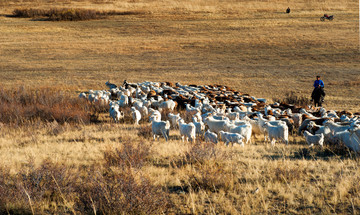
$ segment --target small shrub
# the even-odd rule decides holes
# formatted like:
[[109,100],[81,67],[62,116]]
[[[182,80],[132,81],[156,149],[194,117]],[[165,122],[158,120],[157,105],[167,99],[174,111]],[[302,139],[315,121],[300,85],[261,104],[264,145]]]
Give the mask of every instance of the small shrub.
[[46,10],[40,9],[35,9],[29,8],[31,9],[15,9],[13,12],[13,17],[28,18],[41,17],[48,16],[48,14]]
[[220,190],[228,191],[233,185],[233,181],[230,172],[227,172],[223,166],[216,162],[211,162],[201,165],[195,165],[193,171],[189,175],[189,185],[194,191],[205,190],[212,192],[217,192]]
[[90,173],[86,180],[79,188],[78,192],[79,196],[79,200],[77,203],[77,209],[83,213],[88,214],[96,213],[103,214],[158,214],[165,213],[169,207],[169,197],[167,193],[165,193],[161,187],[152,185],[149,179],[141,175],[135,176],[133,172],[129,169],[124,171],[113,171],[110,169],[104,172],[96,171]]
[[49,122],[47,125],[47,132],[48,134],[53,136],[57,136],[63,133],[67,130],[67,124],[62,125],[58,123],[56,122],[58,121],[52,121],[54,122]]
[[147,139],[152,138],[152,129],[151,125],[141,125],[138,131],[138,136],[143,137],[141,138],[145,138]]
[[169,195],[159,186],[153,185],[149,179],[143,175],[140,169],[144,164],[149,155],[150,147],[143,143],[135,144],[129,141],[123,143],[123,147],[115,149],[110,149],[104,152],[104,157],[105,161],[104,168],[99,170],[98,166],[94,168],[82,182],[84,182],[78,187],[77,192],[79,195],[79,201],[77,201],[76,208],[83,213],[88,214],[92,213],[107,214],[156,214],[165,213],[170,206]]
[[111,149],[106,150],[104,153],[105,167],[109,168],[110,167],[116,167],[122,169],[133,168],[140,169],[144,164],[149,155],[150,151],[150,146],[142,142],[141,142],[137,144],[129,141],[126,141],[121,148]]
[[96,109],[91,110],[91,105],[87,101],[81,100],[65,92],[56,90],[49,88],[45,88],[37,90],[32,90],[21,87],[19,89],[11,90],[0,89],[0,122],[9,124],[22,125],[29,121],[39,120],[47,122],[55,121],[63,125],[65,122],[86,123],[90,123],[90,115],[91,111],[96,111]]
[[[16,184],[14,183],[15,179],[10,173],[9,169],[4,168],[0,166],[0,214],[6,214],[10,212],[10,211],[14,213],[15,213],[14,209],[16,208],[18,212],[19,211],[25,212],[27,208],[21,206],[23,202],[19,204],[19,194],[16,187]],[[21,210],[19,209],[22,208]]]
[[272,99],[275,101],[280,103],[284,102],[282,103],[297,105],[302,107],[306,107],[308,105],[309,101],[309,99],[307,97],[303,96],[299,96],[294,93],[295,92],[285,93],[285,98],[281,100],[280,100],[276,98]]
[[54,208],[50,207],[46,209],[46,213],[54,214],[55,213],[69,213],[73,212],[73,208],[66,204],[74,199],[72,197],[77,179],[77,175],[70,171],[70,169],[61,164],[55,164],[50,161],[45,161],[36,169],[33,160],[30,160],[17,175],[10,175],[8,170],[0,169],[0,214],[31,214],[35,211],[45,213],[43,206],[45,202],[53,202],[58,206]]
[[48,16],[50,21],[76,21],[87,20],[96,19],[100,18],[101,14],[97,13],[95,10],[83,9],[50,9]]
[[[34,214],[35,212],[41,214],[74,214],[78,213],[85,214],[146,214],[165,213],[170,206],[168,194],[159,186],[154,186],[149,179],[141,174],[141,172],[134,172],[132,168],[103,168],[97,165],[93,165],[82,170],[78,169],[76,171],[64,165],[55,163],[48,160],[44,161],[39,167],[35,167],[33,160],[30,160],[17,175],[11,175],[8,169],[4,168],[0,168],[0,214]],[[120,158],[117,160],[130,160],[126,158]]]
[[[353,153],[350,149],[346,147],[344,143],[338,142],[340,143],[335,144],[331,144],[325,147],[324,146],[324,150],[320,151],[316,154],[318,157],[326,157],[339,156],[343,158],[351,158]],[[355,154],[354,157],[356,157]]]
[[185,153],[185,159],[186,159],[188,163],[194,164],[197,163],[202,164],[209,160],[213,158],[216,158],[221,156],[220,151],[216,148],[214,144],[210,143],[198,143],[191,145],[189,151]]

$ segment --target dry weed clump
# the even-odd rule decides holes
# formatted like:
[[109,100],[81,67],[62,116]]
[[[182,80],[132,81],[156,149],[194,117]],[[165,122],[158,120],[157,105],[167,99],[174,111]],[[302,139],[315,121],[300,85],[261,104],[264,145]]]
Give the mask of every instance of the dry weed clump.
[[134,168],[139,169],[142,167],[149,156],[150,151],[150,147],[149,145],[144,143],[145,142],[140,142],[137,144],[133,142],[129,141],[125,141],[122,146],[121,148],[109,149],[104,152],[104,158],[105,162],[104,166],[109,168],[112,167],[116,167],[121,169]]
[[350,149],[345,146],[344,143],[338,142],[340,143],[334,144],[329,144],[329,143],[321,150],[315,150],[308,148],[301,148],[294,152],[294,153],[293,157],[298,159],[317,160],[319,159],[324,160],[328,160],[332,157],[337,157],[343,159],[347,159],[356,158],[356,153],[351,151],[350,150]]
[[68,130],[68,126],[70,126],[66,123],[65,123],[62,125],[57,122],[58,121],[54,121],[52,122],[48,122],[46,126],[47,132],[47,134],[53,136],[57,136],[62,134]]
[[121,12],[112,10],[108,11],[101,11],[89,9],[71,8],[55,8],[46,10],[44,9],[36,9],[31,8],[27,9],[14,9],[12,17],[29,18],[36,18],[47,17],[47,21],[80,21],[85,20],[100,19],[104,18],[108,16],[123,15],[134,15],[141,14],[141,12],[135,11],[129,11]]
[[162,213],[166,212],[169,206],[168,196],[161,187],[152,185],[149,179],[140,174],[136,174],[130,169],[122,171],[114,171],[110,169],[102,172],[96,171],[89,176],[81,187],[78,207],[82,212],[87,213],[114,214],[147,214]]
[[191,171],[188,175],[188,184],[184,184],[184,186],[190,185],[191,189],[197,192],[201,190],[204,190],[212,192],[216,192],[221,189],[222,190],[229,190],[233,184],[231,178],[231,171],[226,170],[226,166],[225,162],[231,157],[224,151],[216,147],[216,145],[209,143],[197,143],[190,146],[189,151],[185,153],[185,164],[188,164],[192,166]]
[[95,164],[85,167],[79,168],[75,168],[45,160],[39,167],[35,167],[33,160],[31,160],[16,174],[10,174],[9,170],[5,168],[0,168],[0,214],[32,214],[36,213],[45,214],[74,214],[78,213],[91,214],[146,214],[163,213],[167,211],[170,205],[169,197],[162,187],[153,185],[150,179],[143,175],[141,171],[134,171],[133,167],[140,168],[142,164],[141,151],[138,157],[133,154],[138,152],[137,150],[130,152],[125,149],[118,151],[119,156],[113,155],[112,159],[118,160],[117,164],[114,162],[106,165],[114,165],[118,164],[123,165],[121,169],[119,166],[100,166]]
[[137,144],[128,141],[123,143],[122,148],[110,149],[104,152],[104,167],[97,171],[93,171],[86,179],[80,189],[80,194],[78,208],[81,211],[86,213],[115,214],[145,214],[164,213],[170,208],[170,202],[168,194],[163,190],[161,186],[154,186],[149,179],[142,173],[141,169],[149,157],[150,150],[150,146],[142,142]]
[[31,8],[27,9],[15,9],[12,14],[13,17],[26,18],[30,18],[39,17],[48,16],[48,11],[47,11],[43,9],[36,9]]
[[214,144],[210,143],[199,143],[198,141],[198,143],[191,145],[189,151],[185,153],[185,159],[187,163],[192,164],[197,164],[195,163],[203,164],[210,160],[211,159],[216,159],[221,158],[225,154],[217,148]]
[[307,106],[309,103],[309,99],[307,97],[303,96],[296,95],[294,92],[290,92],[285,94],[285,98],[284,98],[281,100],[280,100],[277,98],[273,98],[273,100],[279,102],[279,103],[283,103],[297,105],[303,107],[307,107]]
[[218,192],[220,189],[226,192],[232,188],[234,184],[234,182],[231,172],[227,171],[224,165],[217,162],[211,162],[212,161],[203,164],[194,165],[193,171],[189,175],[189,180],[188,182],[192,190],[197,191],[203,190],[213,192]]
[[[77,175],[72,173],[72,170],[64,165],[56,164],[46,160],[42,163],[40,167],[35,168],[34,163],[31,159],[17,175],[11,175],[5,170],[1,168],[2,177],[0,180],[0,213],[21,214],[34,214],[35,211],[45,213],[55,213],[59,212],[66,213],[70,213],[75,212],[72,205],[73,197],[73,192],[75,191],[77,180]],[[50,207],[53,206],[51,202],[57,206],[54,207]]]
[[141,125],[138,131],[138,136],[141,137],[148,139],[152,137],[152,129],[151,125]]
[[95,111],[97,109],[91,110],[91,105],[85,101],[74,98],[68,93],[61,91],[56,91],[49,88],[44,88],[35,91],[21,87],[16,90],[10,90],[0,89],[0,122],[8,124],[22,125],[29,121],[39,120],[44,121],[56,121],[59,123],[64,124],[65,122],[86,123],[90,123],[90,111]]

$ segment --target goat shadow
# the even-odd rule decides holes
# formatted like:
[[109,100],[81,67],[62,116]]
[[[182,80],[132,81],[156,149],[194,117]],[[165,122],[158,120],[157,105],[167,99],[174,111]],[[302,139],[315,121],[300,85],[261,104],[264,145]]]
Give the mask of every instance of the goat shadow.
[[353,160],[358,160],[358,156],[356,152],[350,151],[349,149],[345,149],[336,147],[335,148],[326,146],[323,148],[318,147],[320,146],[316,146],[312,148],[310,148],[306,146],[306,147],[302,148],[297,151],[296,151],[290,155],[286,156],[280,154],[270,155],[264,155],[263,158],[274,160],[290,159],[291,160],[319,160],[328,161],[332,158],[336,158],[340,160],[344,160],[348,159]]

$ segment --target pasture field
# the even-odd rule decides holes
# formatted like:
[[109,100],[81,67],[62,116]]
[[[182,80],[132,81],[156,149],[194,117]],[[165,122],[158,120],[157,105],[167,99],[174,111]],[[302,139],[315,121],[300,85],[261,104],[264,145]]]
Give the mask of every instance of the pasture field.
[[278,144],[274,147],[264,143],[261,138],[243,148],[237,146],[211,145],[200,142],[196,144],[181,143],[178,131],[171,131],[169,143],[163,140],[153,141],[149,138],[144,138],[147,134],[147,123],[137,126],[104,122],[99,125],[74,126],[57,124],[58,123],[36,123],[32,126],[16,129],[3,126],[0,138],[1,150],[0,208],[2,213],[19,214],[27,213],[78,214],[150,213],[183,214],[255,214],[262,213],[311,214],[357,214],[360,209],[359,161],[355,154],[343,148],[331,147],[309,149],[302,137],[290,137],[290,145]]
[[[318,1],[303,0],[299,1],[205,1],[201,0],[191,1],[87,1],[7,1],[1,0],[0,33],[0,77],[2,86],[9,87],[22,85],[35,87],[44,86],[51,86],[76,92],[92,89],[102,89],[107,80],[120,84],[125,79],[131,82],[145,81],[165,81],[180,82],[184,84],[224,84],[257,97],[274,98],[282,98],[287,92],[292,91],[298,95],[310,97],[313,81],[318,73],[325,80],[327,96],[325,107],[358,111],[360,78],[359,59],[359,4],[357,0],[339,1],[332,0]],[[56,7],[98,9],[96,10],[115,10],[125,12],[137,12],[136,15],[113,16],[100,20],[73,22],[51,22],[38,19],[5,17],[17,8],[34,8],[47,9]],[[332,22],[320,22],[320,17],[325,13],[334,14],[336,19]],[[293,11],[288,15],[284,11],[289,6]]]
[[[80,92],[105,88],[105,81],[121,84],[125,78],[128,82],[156,81],[168,81],[186,84],[225,84],[244,93],[273,100],[285,98],[287,93],[309,97],[314,77],[319,74],[325,82],[327,95],[324,106],[328,109],[360,111],[359,2],[354,0],[295,1],[291,0],[266,1],[232,0],[219,1],[209,0],[160,1],[140,0],[117,1],[109,0],[78,1],[64,0],[57,1],[33,0],[0,0],[0,111],[0,115],[17,123],[8,123],[0,118],[0,214],[7,214],[188,214],[263,214],[267,213],[306,214],[360,214],[360,173],[358,156],[343,147],[327,146],[322,149],[317,147],[309,149],[302,136],[290,136],[290,145],[278,144],[273,148],[260,137],[244,148],[205,144],[201,141],[195,144],[182,143],[176,130],[170,132],[170,142],[152,140],[149,136],[149,125],[144,121],[137,127],[128,123],[113,124],[106,113],[99,114],[100,123],[89,123],[81,120],[64,123],[41,118],[49,112],[61,118],[66,108],[77,106],[62,96],[76,97]],[[52,8],[77,8],[120,11],[130,15],[109,16],[103,19],[73,22],[60,22],[46,21],[42,18],[15,18],[10,16],[14,9],[21,8],[47,9]],[[336,15],[334,21],[319,22],[324,13]],[[49,110],[39,104],[33,105],[34,100],[56,105]],[[22,108],[17,108],[9,101],[19,100]],[[36,110],[39,118],[26,119]],[[284,13],[288,5],[292,10],[290,14]],[[89,109],[78,107],[79,114]],[[23,114],[24,118],[16,117],[17,112]],[[25,95],[31,95],[32,99],[27,100]]]

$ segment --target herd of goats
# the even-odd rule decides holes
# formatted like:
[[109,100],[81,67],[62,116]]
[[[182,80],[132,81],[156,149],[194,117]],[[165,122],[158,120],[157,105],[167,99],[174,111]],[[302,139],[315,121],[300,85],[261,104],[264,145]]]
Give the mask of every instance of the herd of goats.
[[162,136],[168,141],[170,129],[178,129],[183,140],[194,142],[197,137],[201,136],[208,142],[217,143],[221,140],[227,145],[231,143],[243,146],[251,141],[251,136],[263,135],[265,140],[274,145],[277,140],[287,143],[289,134],[297,133],[304,136],[307,143],[311,147],[315,145],[334,144],[342,143],[350,149],[356,152],[360,152],[360,113],[352,113],[345,111],[340,112],[323,108],[303,108],[292,104],[280,103],[267,104],[266,99],[256,98],[247,94],[243,94],[223,85],[181,85],[180,83],[160,82],[129,83],[125,80],[122,86],[117,86],[108,82],[105,83],[109,90],[90,90],[86,93],[81,93],[79,97],[93,103],[99,102],[110,105],[109,114],[114,122],[119,122],[124,119],[124,108],[131,108],[131,116],[133,123],[138,124],[141,119],[151,122],[152,134],[154,138]]

